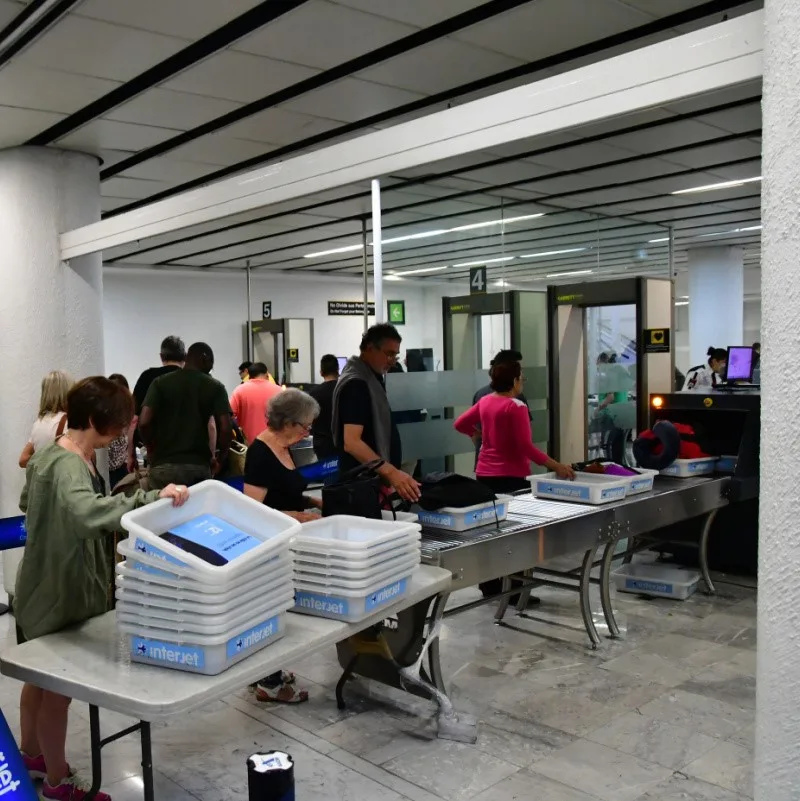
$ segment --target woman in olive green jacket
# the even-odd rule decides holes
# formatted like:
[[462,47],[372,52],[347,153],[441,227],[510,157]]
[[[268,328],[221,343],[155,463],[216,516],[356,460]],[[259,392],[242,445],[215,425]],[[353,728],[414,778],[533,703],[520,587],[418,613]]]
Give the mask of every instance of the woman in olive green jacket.
[[[170,498],[179,506],[188,498],[187,488],[172,485],[159,492],[138,491],[135,495],[106,497],[104,482],[97,472],[94,450],[103,448],[129,426],[134,411],[131,392],[103,377],[83,379],[69,392],[67,403],[67,431],[56,443],[36,452],[28,465],[25,485],[20,505],[26,516],[27,541],[16,585],[15,610],[19,642],[47,635],[107,611],[110,570],[106,543],[113,531],[118,530],[123,513],[161,498]],[[89,786],[69,768],[65,753],[69,698],[25,683],[21,698],[21,751],[31,777],[44,779],[42,797],[59,801],[83,801]],[[97,793],[97,801],[110,801],[106,793]]]

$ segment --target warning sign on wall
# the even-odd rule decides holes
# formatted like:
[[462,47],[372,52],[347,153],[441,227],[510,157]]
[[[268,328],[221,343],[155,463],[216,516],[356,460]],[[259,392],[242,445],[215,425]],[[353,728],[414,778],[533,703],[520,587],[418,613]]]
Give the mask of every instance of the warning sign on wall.
[[670,329],[666,328],[658,328],[656,329],[644,329],[644,353],[670,353]]

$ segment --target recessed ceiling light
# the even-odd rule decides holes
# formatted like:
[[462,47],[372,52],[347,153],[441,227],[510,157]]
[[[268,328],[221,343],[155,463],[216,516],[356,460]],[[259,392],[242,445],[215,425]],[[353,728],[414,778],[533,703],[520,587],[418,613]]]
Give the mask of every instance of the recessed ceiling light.
[[672,195],[677,195],[717,190],[729,188],[734,188],[752,182],[760,182],[762,179],[760,175],[755,177],[734,180],[684,189],[671,192]]
[[448,265],[434,267],[422,268],[393,273],[391,277],[393,279],[397,277],[441,271],[448,269]]
[[521,254],[518,258],[536,258],[567,254],[581,252],[588,250],[588,247],[580,247],[578,248],[574,248],[550,251],[528,254]]
[[508,256],[506,257],[499,257],[488,259],[472,261],[453,265],[456,268],[476,266],[482,266],[497,263],[508,262],[506,261],[514,260],[515,256]]
[[661,238],[653,239],[648,241],[649,244],[658,243],[668,242],[669,241],[669,237],[663,237],[665,238]]
[[730,235],[747,232],[762,230],[761,224],[756,226],[752,226],[733,229],[699,235],[694,238],[706,238],[720,236]]
[[306,254],[302,257],[308,259],[343,253],[362,250],[362,245],[354,245],[331,249],[323,251]]
[[677,307],[678,306],[688,306],[690,301],[686,300],[688,301],[677,301],[673,304]]
[[591,274],[595,271],[591,270],[580,270],[574,271],[563,272],[551,274],[546,275],[546,278],[557,278],[571,276],[584,275]]

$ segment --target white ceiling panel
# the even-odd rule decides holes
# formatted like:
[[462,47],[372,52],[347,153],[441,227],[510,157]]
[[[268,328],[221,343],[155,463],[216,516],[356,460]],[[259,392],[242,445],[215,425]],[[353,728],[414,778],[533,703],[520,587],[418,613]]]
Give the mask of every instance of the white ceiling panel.
[[0,70],[0,105],[4,105],[64,113],[69,114],[101,97],[121,84],[119,82],[44,69],[27,67],[15,60]]
[[353,8],[391,19],[422,27],[427,27],[443,20],[450,18],[482,4],[486,0],[403,0],[399,2],[395,0],[336,0],[337,5]]
[[761,153],[760,144],[748,140],[738,140],[722,145],[683,151],[664,157],[663,161],[682,166],[696,168],[702,168],[711,163],[721,162],[725,160],[732,161],[744,158],[759,157]]
[[161,191],[167,188],[168,184],[154,180],[138,179],[126,177],[116,177],[102,183],[102,193],[117,198],[125,198],[133,200],[144,198]]
[[469,45],[451,38],[445,38],[408,52],[360,73],[355,76],[378,83],[398,87],[423,94],[433,94],[523,64],[521,60]]
[[649,18],[640,11],[612,0],[538,0],[476,25],[455,35],[459,40],[467,42],[530,62],[648,22]]
[[225,129],[228,136],[266,143],[286,144],[293,143],[337,127],[341,123],[314,116],[292,112],[282,108],[272,108],[247,118]]
[[310,0],[298,8],[250,35],[233,46],[237,50],[284,61],[325,69],[333,67],[415,32],[415,27],[345,7],[326,0]]
[[23,109],[12,107],[0,106],[0,148],[15,146],[64,118],[63,114],[35,110]]
[[604,162],[630,157],[635,151],[598,142],[594,142],[586,144],[581,144],[571,148],[543,154],[539,153],[532,157],[534,163],[550,167],[557,170],[579,169],[583,167],[595,166]]
[[8,24],[19,14],[22,9],[19,3],[12,0],[0,0],[0,26],[4,27]]
[[318,113],[327,119],[348,122],[356,121],[406,103],[419,99],[423,95],[352,78],[348,78],[339,81],[332,85],[306,94],[283,105],[284,108],[311,115]]
[[702,116],[698,118],[705,123],[731,133],[741,133],[761,127],[761,111],[757,103],[752,105]]
[[[188,182],[214,170],[216,165],[205,164],[174,159],[171,153],[167,156],[152,158],[125,171],[121,174],[128,177],[149,180],[158,180],[173,184]],[[100,155],[105,159],[107,151],[103,151]],[[110,166],[107,161],[103,166]]]
[[259,0],[177,0],[83,0],[76,11],[76,15],[158,33],[189,39],[200,38],[258,4]]
[[637,9],[653,17],[661,17],[678,13],[694,6],[698,5],[698,0],[616,0],[620,3]]
[[318,70],[298,65],[229,50],[225,50],[190,68],[163,84],[163,88],[248,103],[316,74]]
[[170,158],[180,160],[220,166],[228,166],[261,155],[271,148],[266,144],[228,137],[225,131],[206,136],[181,146],[170,152]]
[[16,57],[19,63],[25,66],[41,67],[91,76],[121,81],[127,81],[188,45],[185,40],[69,15],[53,27]]
[[209,97],[200,97],[194,94],[155,88],[136,97],[127,103],[111,110],[106,116],[110,119],[182,130],[189,130],[240,107],[240,103]]
[[137,151],[159,143],[180,132],[175,130],[100,119],[92,122],[58,141],[58,145],[66,148],[83,150],[97,154],[103,149],[119,149]]

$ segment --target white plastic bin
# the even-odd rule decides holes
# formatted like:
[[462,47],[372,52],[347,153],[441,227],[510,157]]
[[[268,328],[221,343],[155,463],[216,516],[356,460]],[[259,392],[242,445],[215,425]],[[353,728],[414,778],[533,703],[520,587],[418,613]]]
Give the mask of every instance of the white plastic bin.
[[420,555],[419,553],[405,555],[386,562],[380,562],[371,567],[349,570],[327,568],[323,566],[303,565],[295,564],[294,578],[299,581],[329,581],[349,586],[351,582],[373,582],[386,574],[406,572],[420,563]]
[[419,544],[415,541],[407,544],[399,548],[362,558],[351,557],[341,558],[336,558],[329,555],[294,553],[293,565],[295,570],[328,571],[345,574],[355,571],[371,569],[377,565],[388,564],[414,555],[419,562],[421,551]]
[[291,558],[288,546],[266,562],[254,565],[246,572],[234,577],[231,581],[219,582],[209,582],[202,578],[180,575],[161,568],[166,564],[157,557],[141,554],[133,551],[128,541],[123,540],[118,545],[117,550],[125,559],[125,563],[141,579],[204,592],[222,592],[251,583],[259,577],[263,580],[282,570],[291,569]]
[[700,577],[700,572],[665,565],[642,563],[630,563],[615,570],[612,575],[618,591],[683,600],[695,593]]
[[366,556],[386,546],[395,547],[411,537],[420,538],[419,526],[413,523],[377,520],[345,515],[336,515],[304,524],[293,540],[293,550],[307,552],[349,554],[355,556]]
[[119,629],[127,638],[131,661],[207,675],[216,675],[282,637],[285,632],[286,614],[283,610],[275,609],[257,619],[253,619],[233,634],[211,635],[180,633],[170,629],[138,626],[118,622]]
[[694,459],[678,459],[671,465],[661,471],[661,474],[666,476],[684,478],[709,475],[715,472],[718,457],[705,457]]
[[595,505],[605,504],[624,499],[627,493],[629,479],[598,474],[584,473],[578,473],[575,481],[563,480],[558,478],[554,472],[541,475],[533,475],[529,477],[535,497]]
[[184,612],[169,610],[159,607],[146,607],[126,602],[118,603],[115,611],[118,623],[153,628],[164,628],[177,632],[191,632],[210,636],[235,633],[254,617],[263,617],[271,610],[288,611],[294,604],[294,582],[288,582],[279,591],[266,597],[260,602],[221,615],[210,615],[194,612]]
[[[191,487],[188,501],[181,507],[175,507],[170,500],[166,499],[132,511],[123,516],[122,525],[130,534],[131,547],[139,554],[160,559],[168,563],[169,573],[201,579],[209,583],[226,583],[251,569],[255,565],[265,562],[285,547],[300,528],[300,524],[286,515],[257,502],[221,482],[210,480]],[[204,516],[213,515],[244,533],[261,541],[259,545],[222,566],[215,566],[163,539],[159,536],[180,525]]]
[[360,589],[349,589],[329,584],[315,584],[296,581],[295,605],[292,611],[310,615],[356,623],[399,600],[407,594],[413,571],[411,569],[407,574],[389,581],[382,580]]
[[632,468],[638,471],[637,475],[630,477],[626,479],[628,483],[627,492],[627,496],[642,494],[649,492],[653,490],[655,477],[658,475],[658,471],[642,469],[643,468]]
[[511,497],[506,495],[498,495],[494,502],[482,503],[463,508],[445,507],[435,511],[419,510],[418,515],[419,521],[422,525],[459,532],[500,522],[507,518]]

